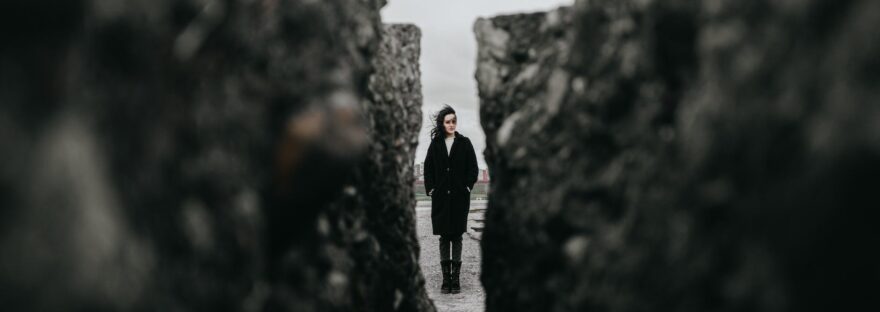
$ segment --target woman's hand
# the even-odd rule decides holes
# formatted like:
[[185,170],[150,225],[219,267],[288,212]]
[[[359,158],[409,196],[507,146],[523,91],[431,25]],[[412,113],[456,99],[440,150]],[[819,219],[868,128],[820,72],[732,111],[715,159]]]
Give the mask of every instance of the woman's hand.
[[427,194],[428,196],[432,196],[432,194],[434,190],[435,189],[431,189]]
[[466,186],[466,188],[469,194],[471,191],[471,189],[470,188]]

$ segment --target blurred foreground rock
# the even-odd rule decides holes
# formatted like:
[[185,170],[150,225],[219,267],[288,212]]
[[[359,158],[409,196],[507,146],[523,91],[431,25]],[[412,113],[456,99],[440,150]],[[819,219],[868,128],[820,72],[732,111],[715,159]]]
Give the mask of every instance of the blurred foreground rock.
[[357,259],[349,274],[357,281],[355,298],[364,298],[354,306],[355,310],[382,311],[433,311],[434,307],[424,289],[425,281],[419,266],[419,244],[415,226],[414,160],[421,123],[422,99],[419,64],[421,32],[415,25],[386,25],[377,56],[373,61],[376,72],[368,81],[372,102],[364,108],[368,117],[370,141],[366,156],[352,176],[346,179],[345,196],[326,211],[326,220],[348,224],[332,235],[342,242],[337,245],[346,247],[352,258]]
[[[570,49],[558,49],[552,29],[555,14],[501,17],[477,22],[475,28],[481,49],[477,75],[481,99],[481,120],[487,135],[487,157],[493,176],[483,244],[483,275],[488,311],[536,310],[551,311],[789,311],[876,310],[879,303],[872,299],[880,281],[880,260],[872,248],[880,241],[875,178],[880,171],[880,74],[876,57],[880,52],[880,3],[873,1],[824,2],[722,1],[598,1],[579,1],[574,10]],[[533,76],[524,74],[530,63],[542,64]],[[544,62],[541,51],[563,59]],[[538,51],[523,58],[521,51]]]
[[0,168],[0,304],[9,311],[347,311],[434,310],[423,291],[414,226],[411,164],[418,130],[420,98],[418,63],[418,31],[411,27],[391,28],[383,43],[378,11],[385,1],[209,1],[99,1],[67,0],[63,1],[5,1],[0,7],[0,148],[5,156]]

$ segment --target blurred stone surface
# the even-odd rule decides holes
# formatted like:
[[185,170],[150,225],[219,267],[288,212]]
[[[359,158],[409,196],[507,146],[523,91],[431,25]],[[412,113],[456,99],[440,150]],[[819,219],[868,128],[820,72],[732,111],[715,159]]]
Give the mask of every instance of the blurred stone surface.
[[[412,209],[412,185],[410,172],[417,129],[420,102],[417,62],[418,46],[414,30],[390,31],[383,46],[378,11],[385,1],[250,1],[236,0],[100,1],[5,1],[0,7],[0,148],[5,156],[0,169],[0,294],[4,311],[337,311],[433,310],[422,289]],[[382,183],[367,185],[368,174],[376,175]]]
[[[504,83],[502,75],[480,75],[487,72],[504,72],[517,58],[510,52],[525,49],[553,51],[545,39],[529,37],[526,44],[512,43],[513,33],[536,37],[528,21],[506,29],[496,26],[489,32],[506,32],[508,39],[497,48],[480,39],[479,82],[483,125],[487,135],[487,157],[493,176],[483,243],[483,275],[488,311],[534,310],[555,311],[788,311],[877,310],[877,302],[871,299],[880,279],[880,261],[871,248],[880,240],[873,178],[880,172],[880,76],[875,55],[880,53],[880,5],[874,1],[825,2],[821,1],[593,1],[579,1],[574,10],[572,39],[566,60],[546,63],[548,74],[531,84]],[[485,60],[483,51],[494,49],[501,60]],[[487,37],[484,20],[476,26],[477,38]],[[525,16],[489,19],[497,24]]]
[[510,116],[522,107],[541,105],[543,97],[547,96],[550,81],[560,77],[554,77],[555,69],[565,61],[569,48],[571,20],[571,8],[561,8],[547,13],[536,13],[501,16],[490,19],[481,18],[476,21],[474,29],[478,43],[478,57],[476,75],[481,105],[487,108],[480,110],[480,117],[488,143],[484,155],[494,179],[496,175],[493,170],[497,164],[505,163],[505,153],[498,154],[499,147],[498,140],[508,140],[512,128],[503,126],[506,120],[514,121],[521,116]]
[[[544,179],[545,190],[560,187],[555,183],[572,177],[568,176],[565,162],[550,162],[554,158],[542,159],[547,153],[525,154],[527,145],[538,147],[544,144],[571,145],[567,142],[554,140],[552,136],[561,130],[552,131],[547,127],[559,127],[545,120],[533,126],[526,120],[537,116],[532,112],[545,106],[551,91],[558,93],[565,89],[568,78],[564,69],[571,39],[572,13],[571,8],[562,8],[551,12],[509,15],[479,20],[473,25],[479,47],[476,76],[481,103],[480,118],[486,137],[486,147],[484,154],[491,176],[489,196],[481,240],[483,261],[481,279],[486,291],[487,310],[496,311],[517,309],[534,310],[556,298],[559,289],[548,288],[543,284],[523,284],[519,282],[542,280],[541,274],[556,272],[540,263],[534,258],[556,256],[541,254],[550,252],[559,246],[541,246],[535,235],[543,236],[543,229],[528,226],[543,227],[553,215],[544,200],[553,195],[530,187],[530,179]],[[559,165],[557,176],[548,176],[544,173],[524,168],[524,161],[543,166]],[[543,298],[548,301],[537,302],[536,298]],[[535,153],[537,148],[528,151]]]
[[365,160],[347,181],[346,195],[326,211],[326,219],[350,223],[345,231],[338,231],[337,239],[357,261],[350,269],[351,278],[361,281],[355,289],[358,298],[364,298],[355,304],[356,310],[375,311],[434,311],[434,307],[424,289],[425,281],[418,263],[420,250],[416,229],[414,181],[413,165],[421,122],[422,99],[419,64],[421,32],[416,26],[408,24],[385,24],[383,30],[383,38],[373,62],[376,72],[369,78],[369,88],[372,101],[365,106],[369,127],[370,141]]

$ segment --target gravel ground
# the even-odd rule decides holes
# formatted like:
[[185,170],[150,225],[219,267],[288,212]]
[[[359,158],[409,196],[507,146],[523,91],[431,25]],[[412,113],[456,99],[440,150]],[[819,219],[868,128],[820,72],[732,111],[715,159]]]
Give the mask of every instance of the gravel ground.
[[[432,235],[430,212],[430,205],[421,202],[417,207],[417,230],[421,248],[420,265],[426,280],[426,287],[429,297],[433,300],[438,312],[481,312],[485,310],[485,297],[483,288],[479,281],[481,260],[479,242],[467,234],[463,235],[461,279],[461,294],[443,294],[439,291],[442,278],[439,254],[439,236]],[[482,214],[473,210],[477,204],[472,206],[472,211],[469,216],[469,220]]]

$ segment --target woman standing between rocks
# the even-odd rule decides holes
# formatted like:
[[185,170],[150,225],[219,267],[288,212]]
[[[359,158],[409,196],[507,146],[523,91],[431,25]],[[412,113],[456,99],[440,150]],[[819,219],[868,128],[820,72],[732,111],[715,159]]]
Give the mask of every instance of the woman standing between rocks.
[[431,218],[434,235],[440,235],[440,253],[443,278],[441,288],[442,293],[460,293],[459,275],[461,266],[462,234],[466,231],[467,217],[470,207],[470,195],[478,176],[478,167],[474,149],[469,139],[456,131],[457,119],[455,112],[450,106],[446,105],[434,116],[434,126],[431,131],[431,141],[424,164],[425,189],[432,202]]

